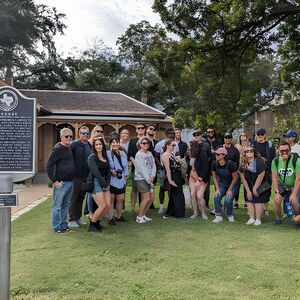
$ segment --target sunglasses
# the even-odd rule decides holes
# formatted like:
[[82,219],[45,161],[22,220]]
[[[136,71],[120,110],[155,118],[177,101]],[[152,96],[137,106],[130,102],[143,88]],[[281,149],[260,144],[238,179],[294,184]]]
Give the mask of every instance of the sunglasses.
[[74,137],[71,135],[65,135],[64,137],[67,139],[72,139]]
[[290,151],[289,149],[284,149],[286,150],[282,150],[278,151],[282,154],[291,152]]
[[149,130],[153,131],[157,131],[156,130],[155,128],[149,128]]
[[97,133],[102,133],[104,132],[100,130],[96,130]]
[[197,133],[192,136],[200,136],[202,134],[199,133]]
[[102,140],[104,138],[102,137],[97,137],[93,138],[93,140]]
[[137,130],[144,130],[146,128],[144,127],[137,127]]
[[143,142],[140,144],[145,145],[149,145],[149,143],[147,142]]
[[170,146],[175,147],[176,147],[176,144],[173,144]]
[[80,132],[80,134],[85,135],[90,135],[90,133],[88,132]]
[[257,136],[264,136],[266,134],[257,134]]
[[224,139],[232,139],[232,137],[226,136],[228,137],[224,137]]
[[207,133],[214,133],[214,131],[207,131]]
[[254,150],[245,150],[244,153],[254,153]]

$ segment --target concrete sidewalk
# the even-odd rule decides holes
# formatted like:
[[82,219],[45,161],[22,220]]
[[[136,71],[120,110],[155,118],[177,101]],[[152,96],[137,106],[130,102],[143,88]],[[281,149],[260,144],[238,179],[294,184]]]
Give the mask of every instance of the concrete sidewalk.
[[28,211],[39,204],[40,203],[44,201],[50,196],[52,192],[52,191],[51,187],[50,189],[47,184],[33,184],[30,186],[26,187],[23,189],[19,191],[14,191],[14,193],[18,194],[19,205],[16,207],[12,207],[12,220],[13,220],[24,213]]

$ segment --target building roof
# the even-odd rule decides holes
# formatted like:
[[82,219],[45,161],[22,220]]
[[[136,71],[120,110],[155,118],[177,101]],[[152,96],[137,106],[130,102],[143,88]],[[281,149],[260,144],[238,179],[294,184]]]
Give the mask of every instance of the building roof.
[[158,110],[132,98],[121,93],[103,92],[75,91],[45,90],[20,90],[21,93],[30,98],[36,98],[39,115],[58,115],[103,116],[124,117],[124,116],[162,119],[166,118],[166,114]]

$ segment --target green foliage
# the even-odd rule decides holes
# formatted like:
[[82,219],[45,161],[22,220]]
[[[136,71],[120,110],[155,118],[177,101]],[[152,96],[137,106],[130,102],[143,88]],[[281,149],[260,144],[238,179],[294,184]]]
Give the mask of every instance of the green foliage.
[[50,8],[45,5],[37,5],[31,0],[26,0],[22,1],[16,0],[6,0],[1,1],[0,20],[0,69],[7,68],[11,69],[13,67],[23,68],[28,62],[30,57],[41,57],[41,53],[37,49],[40,44],[46,49],[49,56],[51,57],[55,56],[56,51],[53,39],[53,36],[58,33],[62,34],[65,26],[62,20],[64,18],[64,14],[58,13],[55,8]]
[[[193,119],[204,122],[208,113],[213,114],[207,119],[214,119],[220,125],[229,129],[236,128],[249,112],[253,113],[271,99],[278,90],[274,88],[277,78],[270,54],[275,51],[274,42],[280,43],[280,37],[287,39],[290,35],[289,30],[283,31],[284,25],[288,28],[294,25],[294,32],[299,32],[295,21],[300,13],[300,6],[293,1],[241,1],[233,0],[221,1],[177,0],[170,2],[163,0],[155,0],[153,7],[159,14],[168,31],[178,35],[178,40],[162,39],[157,43],[151,54],[151,61],[157,70],[159,75],[166,84],[176,92],[176,100],[178,104],[188,110],[192,107]],[[224,120],[222,125],[218,120],[218,115]],[[261,95],[257,104],[257,94]]]

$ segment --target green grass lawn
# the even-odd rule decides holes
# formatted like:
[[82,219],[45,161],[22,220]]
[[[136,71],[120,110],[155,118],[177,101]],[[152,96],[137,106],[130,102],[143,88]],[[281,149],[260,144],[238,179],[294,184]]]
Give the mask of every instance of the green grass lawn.
[[[300,299],[300,231],[296,230],[291,220],[285,218],[282,226],[273,225],[274,215],[263,218],[264,224],[257,227],[244,225],[247,219],[246,209],[235,209],[236,223],[223,222],[216,224],[201,219],[189,220],[185,222],[172,219],[164,219],[153,210],[150,214],[154,220],[146,224],[136,224],[133,217],[125,214],[130,223],[111,227],[104,220],[103,224],[107,229],[102,233],[89,233],[86,226],[67,234],[55,234],[51,232],[50,225],[51,198],[13,222],[12,227],[11,286],[11,299],[255,299]],[[191,215],[191,210],[187,208],[187,216]]]

